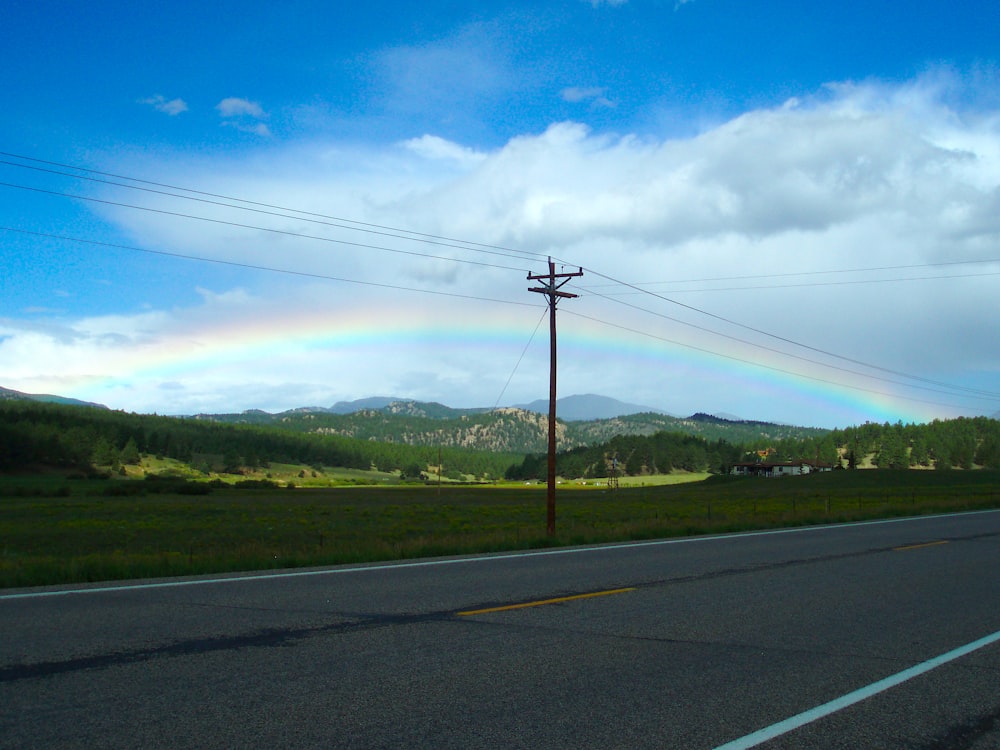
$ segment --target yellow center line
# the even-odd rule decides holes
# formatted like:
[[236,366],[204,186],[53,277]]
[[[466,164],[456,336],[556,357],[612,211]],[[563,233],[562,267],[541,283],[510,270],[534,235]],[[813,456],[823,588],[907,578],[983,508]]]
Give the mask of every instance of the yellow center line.
[[475,610],[457,612],[457,616],[469,616],[534,607],[577,600],[619,594],[634,591],[636,587],[630,587],[568,596],[500,606]]
[[948,543],[948,540],[940,540],[936,541],[893,548],[893,551],[905,551],[923,548],[927,547],[943,545]]

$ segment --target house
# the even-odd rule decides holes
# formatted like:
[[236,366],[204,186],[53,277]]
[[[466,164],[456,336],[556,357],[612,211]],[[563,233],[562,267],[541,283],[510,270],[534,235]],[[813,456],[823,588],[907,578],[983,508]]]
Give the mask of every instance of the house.
[[759,462],[739,463],[732,465],[731,475],[743,476],[779,477],[805,475],[814,472],[832,471],[833,466],[818,462],[794,461],[796,462]]

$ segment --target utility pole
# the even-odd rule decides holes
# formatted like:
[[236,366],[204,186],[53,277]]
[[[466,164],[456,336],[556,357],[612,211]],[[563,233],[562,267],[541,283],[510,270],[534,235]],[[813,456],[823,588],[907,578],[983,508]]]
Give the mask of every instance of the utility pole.
[[556,390],[557,368],[556,305],[559,298],[574,298],[579,295],[561,291],[560,288],[572,278],[582,276],[582,268],[572,273],[556,273],[554,263],[550,256],[548,260],[549,274],[534,275],[529,273],[527,280],[541,282],[542,286],[528,289],[529,291],[544,294],[548,299],[550,318],[550,378],[548,428],[547,512],[547,533],[550,537],[555,535],[556,448]]

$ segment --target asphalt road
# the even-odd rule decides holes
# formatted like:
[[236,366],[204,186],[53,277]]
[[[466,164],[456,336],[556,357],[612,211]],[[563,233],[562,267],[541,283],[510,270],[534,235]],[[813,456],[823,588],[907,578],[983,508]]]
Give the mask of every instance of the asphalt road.
[[616,748],[1000,748],[1000,511],[727,537],[247,576],[44,590],[0,591],[0,748]]

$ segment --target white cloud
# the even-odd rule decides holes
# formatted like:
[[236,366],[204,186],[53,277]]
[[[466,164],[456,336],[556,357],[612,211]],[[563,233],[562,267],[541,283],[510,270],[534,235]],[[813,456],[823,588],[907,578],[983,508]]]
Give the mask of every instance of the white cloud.
[[221,100],[216,108],[223,120],[222,125],[242,132],[251,133],[267,139],[273,134],[267,124],[261,121],[268,116],[259,103],[240,98],[231,97]]
[[[599,274],[664,291],[668,297],[738,322],[863,361],[947,381],[966,379],[1000,392],[1000,365],[990,344],[1000,305],[995,289],[996,264],[957,267],[971,278],[903,282],[904,277],[950,274],[950,269],[901,270],[901,266],[998,258],[1000,230],[1000,117],[995,111],[961,112],[943,105],[938,87],[919,79],[901,87],[874,83],[841,84],[773,109],[753,111],[689,138],[664,139],[595,133],[581,123],[559,123],[486,152],[430,134],[385,148],[332,143],[273,146],[248,163],[198,157],[163,165],[157,180],[319,214],[480,243],[471,248],[439,239],[430,245],[349,229],[342,219],[315,223],[302,213],[283,218],[204,205],[196,213],[228,221],[311,235],[312,239],[104,207],[105,215],[140,245],[386,286],[370,287],[268,274],[247,278],[247,292],[207,295],[192,309],[74,323],[40,346],[40,330],[0,329],[0,369],[17,376],[4,386],[31,391],[33,373],[59,372],[83,379],[99,364],[152,405],[170,382],[175,403],[204,404],[215,387],[220,401],[234,394],[271,394],[269,403],[242,402],[241,407],[275,408],[279,390],[292,381],[302,388],[293,398],[319,403],[386,392],[468,406],[493,404],[542,312],[525,283],[525,271],[541,272],[547,255],[587,269],[563,315],[561,393],[598,392],[675,411],[712,410],[799,423],[804,408],[816,408],[812,423],[942,413],[941,407],[841,388],[841,400],[896,403],[882,412],[808,406],[813,393],[834,387],[801,380],[750,414],[745,393],[765,393],[782,374],[699,353],[703,349],[881,393],[899,392],[933,402],[956,400],[772,354],[763,347],[791,347],[612,283]],[[222,364],[208,361],[143,385],[135,363],[154,350],[223,351],[238,326],[289,332],[279,352],[254,363],[252,341]],[[368,342],[316,348],[294,332],[315,320],[373,331]],[[527,401],[545,393],[544,347],[527,358],[504,401]],[[743,344],[677,323],[676,318],[752,342]],[[108,402],[99,391],[78,389],[69,395]],[[886,271],[848,274],[815,272],[877,267]],[[121,173],[149,173],[148,155],[142,168],[114,165]],[[458,296],[415,295],[409,286]],[[808,360],[827,360],[816,352],[797,351]],[[166,197],[149,197],[175,211]],[[426,256],[469,260],[466,265]],[[230,289],[216,280],[202,287]],[[434,378],[425,376],[432,353]]]
[[[314,283],[292,290],[276,285],[263,295],[240,291],[217,293],[201,290],[201,303],[154,313],[92,317],[60,325],[31,327],[0,319],[0,362],[4,362],[5,386],[26,392],[87,393],[96,402],[136,411],[181,414],[261,408],[275,410],[354,399],[355,388],[432,400],[438,387],[468,406],[477,402],[476,389],[484,384],[497,394],[507,372],[475,373],[475,364],[491,355],[491,342],[476,343],[476,338],[491,327],[490,313],[472,309],[457,325],[465,330],[463,347],[451,351],[432,328],[442,313],[439,299],[421,298],[405,320],[400,320],[392,307],[399,304],[400,291],[363,294]],[[399,366],[388,366],[381,355],[391,348]],[[428,367],[433,366],[434,378],[427,377]],[[428,352],[435,352],[430,366]]]
[[54,314],[66,311],[58,309],[40,306],[30,306],[23,309],[23,312],[31,315],[44,314]]
[[234,117],[247,116],[259,119],[265,117],[265,113],[260,104],[246,99],[234,97],[230,97],[224,99],[217,104],[216,107],[222,117]]
[[230,127],[242,132],[251,133],[263,137],[271,137],[272,133],[269,127],[264,123],[257,123],[237,121],[223,121],[222,125],[225,127]]
[[610,108],[616,106],[613,102],[605,96],[606,89],[602,87],[569,87],[561,90],[560,95],[563,100],[572,103],[589,102],[592,107],[601,108],[607,107]]
[[626,4],[629,0],[588,0],[592,6],[596,8],[601,6],[618,7]]
[[472,166],[486,159],[487,155],[476,150],[453,143],[437,136],[425,135],[419,138],[409,139],[402,144],[405,148],[427,159],[447,161],[468,166]]
[[500,24],[478,23],[468,25],[448,36],[413,45],[405,45],[384,49],[369,59],[373,77],[377,82],[373,103],[382,110],[398,116],[421,117],[439,127],[453,125],[456,119],[466,118],[481,107],[493,107],[497,99],[509,92],[521,91],[530,84],[530,77],[512,69],[510,45],[511,29]]
[[561,97],[568,102],[575,103],[601,96],[605,93],[605,89],[597,87],[569,87],[561,90]]
[[155,95],[155,96],[140,100],[140,103],[151,105],[158,111],[165,113],[171,116],[175,116],[189,110],[185,101],[177,97],[168,101],[163,95]]

